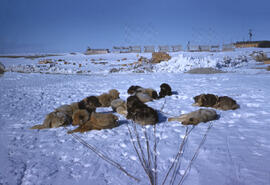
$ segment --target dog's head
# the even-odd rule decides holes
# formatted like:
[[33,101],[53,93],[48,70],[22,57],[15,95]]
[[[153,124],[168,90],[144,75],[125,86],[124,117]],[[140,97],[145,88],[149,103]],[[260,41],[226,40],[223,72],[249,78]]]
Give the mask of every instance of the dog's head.
[[78,103],[78,108],[81,109],[85,109],[89,111],[90,112],[95,111],[96,107],[100,107],[101,105],[101,104],[98,99],[98,98],[94,96],[90,96],[84,99],[79,102]]
[[72,118],[72,125],[82,125],[86,123],[89,119],[89,115],[90,116],[87,110],[83,109],[82,110],[78,110],[73,113]]
[[96,96],[90,96],[86,98],[87,103],[89,106],[94,108],[95,107],[100,107],[101,105],[101,104]]
[[166,83],[164,83],[160,85],[161,92],[162,91],[171,92],[171,87]]
[[116,99],[118,99],[120,94],[116,89],[113,89],[109,91],[109,93],[114,101],[115,98]]

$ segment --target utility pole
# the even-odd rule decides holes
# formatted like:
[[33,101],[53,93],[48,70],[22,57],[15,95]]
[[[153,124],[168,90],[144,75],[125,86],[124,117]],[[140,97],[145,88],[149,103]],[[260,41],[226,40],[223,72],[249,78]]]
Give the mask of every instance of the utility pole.
[[249,34],[248,32],[249,36],[249,40],[251,43],[252,39],[253,34],[251,29],[249,29]]

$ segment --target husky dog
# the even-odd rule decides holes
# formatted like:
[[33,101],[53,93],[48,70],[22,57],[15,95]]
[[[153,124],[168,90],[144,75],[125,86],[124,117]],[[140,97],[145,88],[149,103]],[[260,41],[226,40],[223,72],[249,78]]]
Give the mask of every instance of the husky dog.
[[196,125],[202,122],[206,122],[210,121],[215,120],[219,117],[218,116],[215,110],[211,109],[199,109],[199,110],[186,114],[184,114],[178,117],[173,117],[168,119],[168,121],[178,121],[182,123],[184,125]]

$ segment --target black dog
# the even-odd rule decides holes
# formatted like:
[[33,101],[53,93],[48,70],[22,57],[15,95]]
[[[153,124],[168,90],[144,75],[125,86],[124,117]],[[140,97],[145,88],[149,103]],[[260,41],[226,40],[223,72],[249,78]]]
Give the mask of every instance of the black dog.
[[157,111],[143,103],[135,96],[130,96],[127,100],[127,108],[128,112],[127,119],[131,119],[136,122],[142,125],[153,125],[157,123],[158,123],[158,115]]
[[164,83],[160,85],[159,99],[160,98],[164,98],[166,96],[171,96],[172,94],[171,88],[168,84]]

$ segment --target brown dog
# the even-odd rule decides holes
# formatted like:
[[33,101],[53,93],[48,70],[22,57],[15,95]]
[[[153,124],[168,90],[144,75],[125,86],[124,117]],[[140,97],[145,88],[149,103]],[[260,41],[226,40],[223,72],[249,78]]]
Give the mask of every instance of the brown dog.
[[68,132],[70,135],[70,133],[79,132],[84,132],[92,130],[110,129],[111,129],[118,126],[118,121],[117,123],[118,117],[112,114],[102,113],[98,113],[92,112],[90,120],[88,120],[85,124],[79,125],[79,127],[73,130]]
[[210,121],[215,120],[219,117],[218,116],[215,110],[211,109],[199,109],[199,110],[186,114],[184,114],[178,117],[169,118],[168,121],[178,121],[182,123],[184,125],[196,125],[202,122],[206,122]]
[[193,105],[195,106],[208,107],[212,107],[216,104],[218,100],[218,96],[217,96],[213,94],[202,94],[197,96],[196,96],[193,98],[195,102]]
[[210,107],[222,110],[234,110],[239,108],[240,107],[237,103],[236,101],[231,98],[227,96],[223,96],[219,97],[213,94],[202,94],[197,96],[196,96],[193,98],[195,102],[193,105],[196,106],[206,107]]
[[72,125],[82,125],[86,123],[90,118],[91,113],[90,113],[85,109],[79,109],[73,113],[72,118]]

